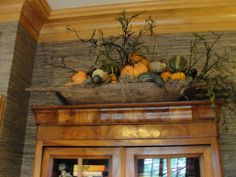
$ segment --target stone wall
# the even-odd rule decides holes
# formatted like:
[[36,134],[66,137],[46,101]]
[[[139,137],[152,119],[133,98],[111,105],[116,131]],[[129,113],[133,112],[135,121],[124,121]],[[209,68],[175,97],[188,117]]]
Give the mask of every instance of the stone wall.
[[[32,86],[38,87],[39,86],[49,86],[62,85],[69,81],[69,76],[72,74],[67,71],[60,68],[47,65],[43,62],[45,59],[45,55],[50,57],[54,63],[59,64],[60,58],[64,56],[65,62],[68,66],[78,70],[83,69],[87,70],[93,63],[94,59],[93,55],[89,55],[89,51],[86,45],[80,43],[75,41],[63,42],[40,44],[38,45],[35,60],[33,73]],[[34,117],[30,109],[31,105],[37,105],[60,104],[55,96],[51,94],[36,92],[31,92],[30,103],[26,132],[24,155],[22,169],[22,177],[28,177],[32,176],[35,144],[35,130]],[[225,177],[234,177],[236,173],[236,144],[235,140],[236,134],[236,120],[232,119],[228,125],[230,131],[221,130],[220,142],[222,149],[222,157]],[[189,40],[193,38],[192,34],[185,33],[183,34],[161,35],[159,38],[159,44],[160,58],[170,58],[174,55],[179,54],[186,56],[189,54]],[[226,32],[220,43],[217,47],[217,51],[224,51],[224,46],[231,48],[231,57],[236,58],[236,32]],[[153,59],[155,59],[155,57],[148,56]],[[211,38],[209,34],[206,35]]]
[[29,34],[20,24],[16,23],[5,23],[0,25],[0,30],[1,34],[0,39],[0,94],[6,96],[6,102],[5,113],[3,119],[3,124],[1,128],[0,141],[0,176],[6,176],[15,177],[20,176],[21,172],[21,165],[24,145],[25,131],[27,117],[29,94],[23,90],[31,85],[31,81],[32,71],[35,52],[36,46],[36,42],[34,42]]

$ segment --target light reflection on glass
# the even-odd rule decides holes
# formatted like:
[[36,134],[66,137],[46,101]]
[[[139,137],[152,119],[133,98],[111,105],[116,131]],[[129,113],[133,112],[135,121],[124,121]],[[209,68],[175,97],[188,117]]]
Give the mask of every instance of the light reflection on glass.
[[160,158],[150,159],[152,158],[149,158],[145,159],[138,159],[138,177],[167,177],[167,159]]
[[[179,158],[147,158],[141,159],[141,158],[137,160],[137,177],[167,177],[168,175],[167,171],[170,171],[169,172],[169,176],[172,177],[200,177],[200,175],[199,158],[190,158],[183,157]],[[167,163],[171,164],[170,165],[170,169],[168,170]]]
[[171,158],[171,162],[170,160],[171,166],[171,177],[200,177],[199,160],[198,158]]

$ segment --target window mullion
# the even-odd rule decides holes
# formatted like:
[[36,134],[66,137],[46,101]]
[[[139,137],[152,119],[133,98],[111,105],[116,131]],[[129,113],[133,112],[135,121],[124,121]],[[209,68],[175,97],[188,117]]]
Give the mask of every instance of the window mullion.
[[171,177],[171,167],[170,158],[167,158],[167,177]]

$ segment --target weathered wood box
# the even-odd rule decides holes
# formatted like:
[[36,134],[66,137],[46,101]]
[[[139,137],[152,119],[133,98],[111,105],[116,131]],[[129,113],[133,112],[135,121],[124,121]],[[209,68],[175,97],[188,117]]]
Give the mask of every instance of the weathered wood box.
[[36,91],[55,92],[56,94],[64,104],[76,105],[77,104],[95,104],[118,103],[133,103],[142,102],[140,103],[156,102],[177,101],[180,96],[181,96],[181,92],[183,88],[179,87],[172,87],[166,86],[162,88],[158,87],[155,83],[151,82],[138,82],[134,83],[123,83],[109,84],[93,87],[95,86],[85,86],[75,85],[59,87],[47,88],[31,88],[26,90],[31,91]]

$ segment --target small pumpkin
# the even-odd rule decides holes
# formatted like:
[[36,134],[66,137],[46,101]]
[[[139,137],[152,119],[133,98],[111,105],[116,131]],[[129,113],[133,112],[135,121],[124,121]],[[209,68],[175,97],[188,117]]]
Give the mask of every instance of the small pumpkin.
[[110,74],[109,77],[110,75],[110,79],[111,83],[117,83],[117,76],[114,74]]
[[171,79],[174,80],[185,80],[186,79],[186,75],[182,72],[175,72],[177,73],[173,73],[171,76]]
[[166,80],[170,78],[171,78],[172,75],[173,74],[167,71],[166,72],[162,72],[161,75],[160,75],[162,79]]
[[140,62],[136,64],[133,65],[135,66],[127,65],[122,69],[121,70],[121,76],[129,76],[137,78],[140,74],[147,72],[148,72],[148,66],[145,64],[141,62]]
[[78,72],[72,75],[71,80],[73,84],[83,84],[88,78],[88,76],[86,72],[82,71],[78,71]]
[[105,82],[109,77],[108,73],[100,69],[96,69],[94,72],[93,70],[92,77],[93,78],[97,75],[102,78],[102,82]]
[[167,67],[165,63],[158,61],[154,61],[156,62],[151,62],[149,67],[151,72],[158,73],[164,72],[165,71]]

